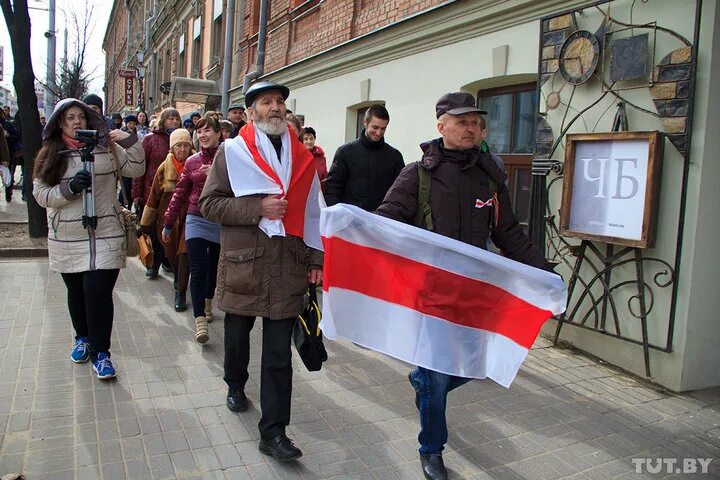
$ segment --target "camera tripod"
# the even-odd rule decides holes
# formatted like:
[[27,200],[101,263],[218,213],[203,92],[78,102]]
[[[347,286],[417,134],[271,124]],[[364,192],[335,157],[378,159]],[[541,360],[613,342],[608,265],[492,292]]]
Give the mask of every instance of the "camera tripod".
[[94,167],[95,157],[92,153],[97,143],[90,143],[79,149],[73,149],[63,150],[57,153],[61,155],[80,151],[83,169],[90,173],[91,179],[91,186],[83,190],[82,195],[83,207],[82,224],[84,228],[89,229],[93,231],[97,229],[97,218],[95,204],[95,171]]
[[97,230],[97,218],[95,204],[95,170],[94,168],[95,158],[92,152],[96,145],[90,144],[82,148],[81,153],[81,157],[83,168],[89,172],[91,177],[91,187],[83,190],[83,209],[82,224],[85,229]]

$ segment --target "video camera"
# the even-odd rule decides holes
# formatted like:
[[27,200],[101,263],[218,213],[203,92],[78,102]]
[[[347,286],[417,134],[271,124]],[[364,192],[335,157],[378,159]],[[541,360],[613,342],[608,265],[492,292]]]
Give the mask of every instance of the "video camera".
[[99,135],[97,130],[77,130],[75,134],[75,138],[86,145],[86,147],[94,147],[98,145],[99,141]]

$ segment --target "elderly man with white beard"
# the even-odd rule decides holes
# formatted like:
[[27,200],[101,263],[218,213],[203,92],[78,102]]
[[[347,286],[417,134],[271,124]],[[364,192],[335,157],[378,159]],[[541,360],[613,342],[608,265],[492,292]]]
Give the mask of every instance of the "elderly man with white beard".
[[218,149],[199,202],[202,214],[209,220],[222,224],[220,261],[218,266],[217,295],[219,308],[225,312],[225,339],[224,379],[228,386],[227,407],[236,413],[248,410],[248,400],[245,394],[250,350],[249,336],[257,316],[263,319],[260,390],[261,418],[259,424],[261,452],[281,461],[291,461],[303,455],[286,435],[285,429],[289,425],[292,387],[291,334],[296,319],[303,309],[303,296],[309,285],[321,282],[323,257],[319,231],[320,187],[312,155],[287,127],[285,102],[290,92],[287,87],[270,82],[258,82],[248,90],[245,97],[250,123],[243,126],[236,138],[226,140]]

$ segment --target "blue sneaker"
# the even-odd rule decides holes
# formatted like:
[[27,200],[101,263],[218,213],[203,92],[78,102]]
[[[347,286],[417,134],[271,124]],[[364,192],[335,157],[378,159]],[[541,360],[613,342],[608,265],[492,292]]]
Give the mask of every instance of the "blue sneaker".
[[92,362],[94,371],[96,372],[99,379],[111,379],[116,377],[116,372],[112,364],[108,353],[104,352],[100,352],[97,357],[97,359]]
[[90,357],[89,350],[89,342],[87,337],[80,337],[75,340],[75,343],[70,355],[71,360],[75,363],[84,363],[88,361]]

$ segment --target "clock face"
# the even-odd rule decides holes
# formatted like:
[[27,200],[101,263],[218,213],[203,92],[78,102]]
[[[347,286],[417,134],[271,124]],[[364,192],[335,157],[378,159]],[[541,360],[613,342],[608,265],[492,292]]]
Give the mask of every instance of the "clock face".
[[591,32],[580,30],[571,34],[562,45],[559,58],[559,69],[561,74],[566,81],[573,85],[578,85],[587,81],[593,74],[598,64],[599,58],[599,44],[597,38]]

